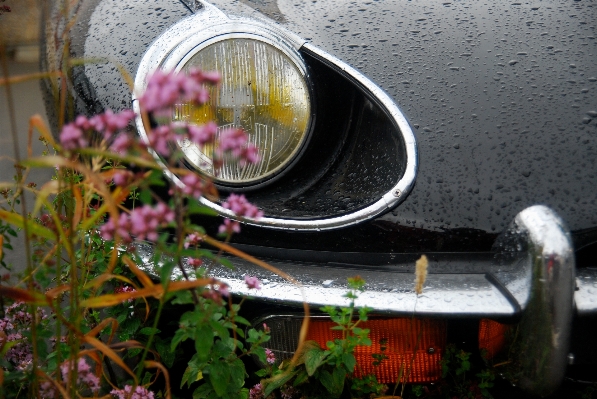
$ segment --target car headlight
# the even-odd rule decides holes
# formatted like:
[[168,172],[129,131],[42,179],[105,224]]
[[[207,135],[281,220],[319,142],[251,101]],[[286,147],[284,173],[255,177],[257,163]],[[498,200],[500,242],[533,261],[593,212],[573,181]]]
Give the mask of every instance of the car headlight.
[[220,131],[227,128],[241,128],[247,132],[250,143],[257,147],[260,161],[256,164],[241,165],[233,156],[224,157],[222,166],[214,171],[214,148],[210,145],[199,147],[187,140],[178,143],[187,161],[191,166],[212,177],[215,182],[225,185],[251,185],[268,179],[278,174],[292,162],[308,140],[311,115],[311,98],[304,65],[298,55],[272,43],[264,37],[250,34],[231,34],[219,36],[198,45],[181,60],[176,69],[182,71],[197,68],[204,70],[219,70],[222,76],[221,85],[210,87],[210,101],[200,106],[190,103],[177,104],[173,119],[199,124],[215,121]]

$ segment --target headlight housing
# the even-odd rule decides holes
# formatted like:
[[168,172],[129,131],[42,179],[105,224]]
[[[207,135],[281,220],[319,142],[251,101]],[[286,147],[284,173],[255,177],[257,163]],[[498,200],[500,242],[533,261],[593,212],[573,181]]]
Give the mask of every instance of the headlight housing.
[[[222,174],[213,172],[213,148],[196,148],[190,143],[180,142],[187,165],[213,177],[222,191],[252,191],[250,200],[266,214],[259,219],[243,218],[244,223],[284,230],[318,231],[349,226],[374,218],[392,209],[404,200],[413,187],[418,163],[415,136],[406,119],[391,97],[357,70],[280,26],[249,18],[229,16],[202,0],[202,7],[194,14],[167,29],[150,47],[141,59],[135,79],[135,93],[144,92],[149,75],[158,68],[168,71],[180,71],[192,66],[221,70],[226,89],[213,89],[211,102],[203,107],[180,103],[172,118],[200,123],[214,118],[221,127],[240,126],[248,130],[251,143],[257,146],[262,160],[270,162],[242,168],[231,160]],[[203,197],[199,201],[227,218],[240,219],[231,211],[224,208],[215,200]],[[162,162],[166,176],[182,187],[184,183]],[[140,136],[148,142],[143,121],[139,116],[135,122]],[[139,104],[133,95],[133,108],[139,113]],[[254,53],[263,54],[257,64]],[[275,76],[280,83],[272,83],[270,76]],[[316,119],[314,113],[315,103],[319,111]],[[274,100],[275,105],[263,103]],[[279,132],[271,134],[272,127]]]

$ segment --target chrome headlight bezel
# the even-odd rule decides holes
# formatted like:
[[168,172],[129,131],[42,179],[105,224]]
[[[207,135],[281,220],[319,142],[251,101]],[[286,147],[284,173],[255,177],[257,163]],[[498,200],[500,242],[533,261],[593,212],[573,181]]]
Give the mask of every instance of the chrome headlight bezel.
[[[176,68],[189,53],[200,44],[222,35],[240,34],[245,35],[254,35],[269,41],[279,48],[284,48],[302,58],[298,52],[301,48],[316,57],[331,68],[337,71],[350,81],[383,109],[385,114],[392,120],[404,145],[406,156],[404,173],[394,187],[373,203],[365,207],[344,215],[321,218],[297,219],[287,219],[265,216],[257,220],[242,218],[243,223],[264,227],[287,230],[316,231],[340,228],[360,223],[378,216],[395,207],[404,200],[413,187],[417,172],[418,160],[416,140],[413,131],[405,117],[391,97],[369,79],[355,69],[328,53],[308,43],[303,39],[281,27],[256,20],[240,17],[229,17],[213,6],[203,1],[203,7],[197,13],[179,22],[167,30],[151,45],[140,62],[135,81],[135,93],[140,93],[145,89],[149,75],[158,68]],[[240,220],[233,212],[202,196],[200,202],[228,218]],[[177,176],[170,171],[157,154],[153,152],[154,156],[163,167],[165,175],[180,187],[185,186]],[[147,142],[147,137],[140,115],[136,120],[136,126],[141,137]],[[133,107],[139,116],[140,107],[133,94]],[[300,159],[300,154],[293,159]]]

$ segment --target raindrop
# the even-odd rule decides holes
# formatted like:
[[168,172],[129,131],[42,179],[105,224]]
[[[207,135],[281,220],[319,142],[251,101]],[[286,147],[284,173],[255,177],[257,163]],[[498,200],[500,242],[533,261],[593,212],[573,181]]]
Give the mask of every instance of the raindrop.
[[513,65],[517,64],[519,62],[516,60],[512,60],[507,63],[512,66]]

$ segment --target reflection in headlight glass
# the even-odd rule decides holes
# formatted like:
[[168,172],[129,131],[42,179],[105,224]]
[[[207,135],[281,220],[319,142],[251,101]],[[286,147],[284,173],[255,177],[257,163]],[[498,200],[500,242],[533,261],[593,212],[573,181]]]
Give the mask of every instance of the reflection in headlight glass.
[[209,45],[198,52],[182,67],[183,71],[193,68],[219,71],[222,76],[221,85],[210,88],[210,100],[201,106],[190,103],[178,104],[175,109],[174,120],[203,124],[214,120],[218,126],[218,134],[224,129],[232,127],[243,128],[248,134],[250,143],[257,147],[260,160],[257,164],[248,164],[243,167],[231,156],[224,157],[222,168],[215,172],[213,165],[213,146],[199,147],[185,140],[178,143],[190,164],[222,183],[252,183],[276,174],[292,161],[299,151],[307,136],[311,111],[309,92],[304,76],[296,65],[285,53],[265,42],[244,38],[229,38]]

